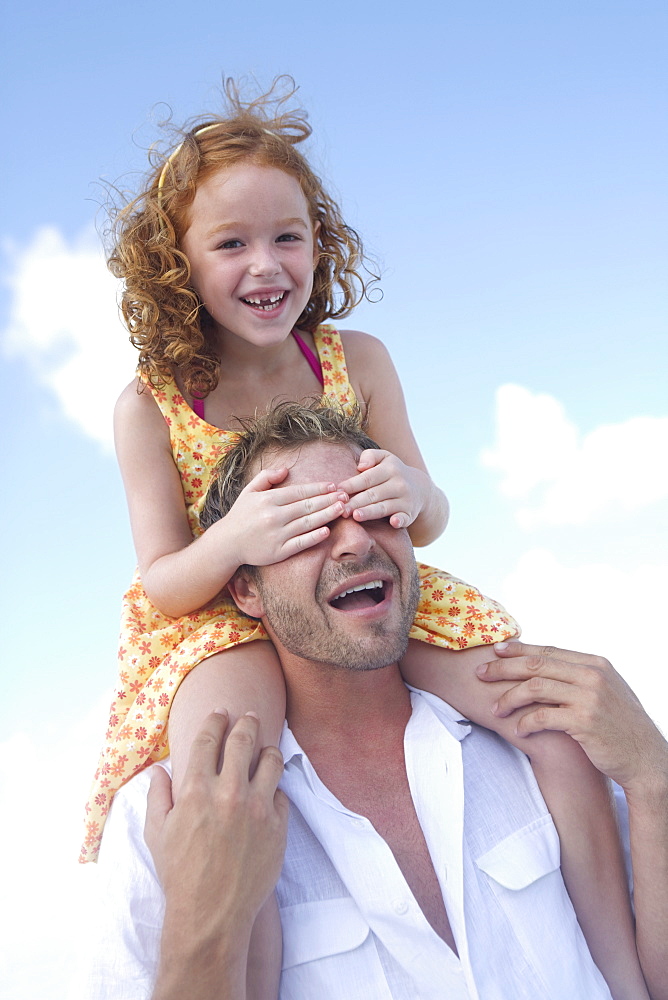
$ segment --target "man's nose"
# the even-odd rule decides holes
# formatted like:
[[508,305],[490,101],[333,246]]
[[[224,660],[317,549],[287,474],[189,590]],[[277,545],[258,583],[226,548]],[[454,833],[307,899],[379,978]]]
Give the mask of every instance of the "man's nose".
[[340,517],[330,523],[330,533],[331,555],[333,559],[343,560],[350,559],[358,559],[368,554],[375,545],[375,541],[367,525],[356,521],[352,517],[346,518]]

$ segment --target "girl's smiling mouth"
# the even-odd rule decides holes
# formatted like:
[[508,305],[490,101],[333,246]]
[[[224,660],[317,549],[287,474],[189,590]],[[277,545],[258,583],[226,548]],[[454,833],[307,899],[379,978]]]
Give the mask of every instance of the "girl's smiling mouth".
[[241,301],[245,304],[254,309],[258,309],[264,312],[270,312],[279,308],[285,300],[289,293],[284,290],[264,296],[260,295],[256,295],[241,297]]

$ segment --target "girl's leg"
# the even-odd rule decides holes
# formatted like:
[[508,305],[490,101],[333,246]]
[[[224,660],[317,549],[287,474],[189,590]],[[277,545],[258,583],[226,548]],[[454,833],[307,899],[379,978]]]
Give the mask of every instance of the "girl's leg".
[[[185,677],[174,699],[169,719],[169,738],[173,775],[173,794],[177,799],[192,744],[205,717],[216,708],[225,708],[229,713],[228,733],[237,718],[251,710],[259,716],[261,737],[253,764],[254,769],[261,748],[268,745],[278,745],[285,715],[285,685],[278,657],[271,642],[260,640],[234,647],[205,659]],[[278,996],[282,954],[282,935],[277,903],[273,893],[257,917],[252,933],[248,959],[247,986],[247,1000],[271,1000]]]
[[455,651],[412,640],[401,666],[404,679],[417,688],[430,691],[449,703],[470,720],[497,733],[527,755],[560,837],[562,873],[577,916],[593,958],[606,980],[615,1000],[642,1000],[649,997],[636,953],[634,927],[618,830],[608,781],[591,763],[579,745],[564,732],[545,732],[522,738],[515,734],[515,722],[511,717],[502,719],[492,715],[492,707],[504,691],[514,686],[513,682],[485,684],[475,674],[476,665],[494,660],[494,649],[488,646]]
[[256,751],[256,759],[261,748],[268,745],[278,746],[285,716],[285,685],[279,660],[272,643],[262,640],[236,646],[205,659],[184,678],[175,696],[170,713],[168,734],[173,775],[173,790],[176,798],[187,765],[191,746],[206,716],[217,708],[225,708],[229,714],[229,730],[241,715],[253,710],[260,718],[260,743]]

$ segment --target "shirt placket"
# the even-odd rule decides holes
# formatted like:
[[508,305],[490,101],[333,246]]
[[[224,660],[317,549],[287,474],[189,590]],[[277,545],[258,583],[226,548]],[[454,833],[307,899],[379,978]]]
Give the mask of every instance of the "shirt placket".
[[[449,1000],[477,1000],[477,992],[470,993],[459,959],[432,928],[419,907],[389,847],[366,818],[345,808],[320,781],[306,757],[302,761],[303,774],[314,795],[300,795],[297,803],[307,823],[320,842],[370,928],[392,957],[406,972],[422,1000],[441,1000],[446,981]],[[417,711],[432,720],[431,735],[444,731],[428,707],[420,705]],[[463,820],[460,816],[449,842],[459,843],[459,856],[461,860],[461,828]],[[407,745],[407,764],[413,753]],[[461,754],[459,754],[460,767],[453,770],[461,776]],[[453,816],[447,815],[447,822],[451,824]],[[458,751],[457,741],[450,738]]]

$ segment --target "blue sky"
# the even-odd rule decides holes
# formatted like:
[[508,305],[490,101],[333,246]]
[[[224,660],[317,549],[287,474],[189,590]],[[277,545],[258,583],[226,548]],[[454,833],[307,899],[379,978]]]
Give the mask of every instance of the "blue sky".
[[425,556],[501,599],[522,622],[528,638],[604,653],[617,665],[668,729],[665,643],[668,408],[666,394],[666,50],[668,14],[658,2],[454,2],[431,6],[420,0],[395,12],[386,4],[343,1],[330,9],[311,3],[204,4],[140,3],[52,3],[47,10],[30,0],[4,15],[4,49],[0,320],[3,426],[3,691],[0,745],[0,804],[13,823],[2,835],[6,854],[16,860],[0,947],[0,977],[13,1000],[61,996],[79,942],[77,917],[93,877],[75,867],[80,808],[92,770],[113,680],[119,599],[134,566],[124,499],[110,443],[112,402],[133,373],[134,359],[116,314],[114,280],[106,274],[95,230],[104,226],[105,183],[132,189],[169,104],[177,121],[219,105],[220,76],[255,74],[262,85],[283,71],[294,75],[314,127],[310,155],[383,267],[383,300],[360,307],[348,323],[384,338],[401,373],[416,434],[434,477],[452,499],[452,525]]

